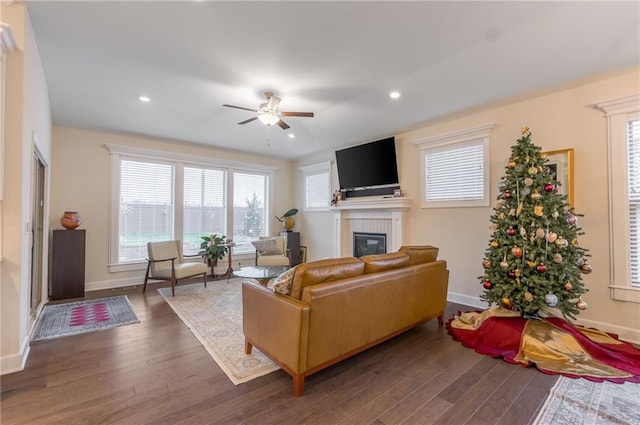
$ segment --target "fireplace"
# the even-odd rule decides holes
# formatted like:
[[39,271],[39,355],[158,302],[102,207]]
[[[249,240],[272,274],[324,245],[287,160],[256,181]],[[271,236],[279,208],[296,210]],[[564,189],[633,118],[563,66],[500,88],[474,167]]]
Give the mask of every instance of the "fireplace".
[[366,255],[386,253],[386,234],[382,233],[375,233],[353,232],[353,257],[360,257]]

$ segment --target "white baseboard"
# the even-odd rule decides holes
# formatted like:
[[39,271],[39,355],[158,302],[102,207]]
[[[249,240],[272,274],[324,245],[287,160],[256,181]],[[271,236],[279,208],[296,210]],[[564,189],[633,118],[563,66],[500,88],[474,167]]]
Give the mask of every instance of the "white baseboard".
[[31,342],[27,336],[23,341],[20,351],[16,353],[7,355],[0,358],[0,375],[3,375],[24,370],[24,369],[30,350],[29,342]]
[[89,292],[92,291],[107,289],[127,287],[130,286],[138,286],[142,287],[144,282],[144,276],[140,277],[134,277],[119,279],[107,280],[101,281],[85,282],[85,291]]
[[461,304],[481,309],[486,309],[488,306],[486,302],[477,297],[452,292],[448,292],[447,297],[447,301],[459,304]]
[[598,329],[598,330],[618,335],[619,339],[631,343],[640,345],[640,330],[636,329],[592,320],[582,319],[578,316],[576,323],[585,327]]

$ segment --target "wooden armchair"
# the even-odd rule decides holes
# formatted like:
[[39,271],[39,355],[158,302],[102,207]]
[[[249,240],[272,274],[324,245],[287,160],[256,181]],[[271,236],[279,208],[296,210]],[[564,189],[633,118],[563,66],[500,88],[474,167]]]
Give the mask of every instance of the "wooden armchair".
[[175,286],[179,280],[203,274],[204,287],[207,283],[207,276],[208,268],[206,264],[199,262],[184,262],[184,257],[182,253],[182,243],[178,240],[171,240],[173,241],[151,242],[147,243],[148,253],[148,263],[144,280],[143,293],[145,292],[148,279],[171,280],[172,296],[175,296]]

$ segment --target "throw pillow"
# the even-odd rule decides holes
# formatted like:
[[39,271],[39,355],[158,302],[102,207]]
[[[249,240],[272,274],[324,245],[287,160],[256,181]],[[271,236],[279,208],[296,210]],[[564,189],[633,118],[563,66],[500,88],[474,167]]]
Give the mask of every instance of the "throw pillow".
[[275,278],[271,279],[267,285],[267,287],[271,289],[275,292],[285,295],[290,295],[294,276],[295,272],[295,266],[285,271]]
[[262,239],[260,240],[252,241],[253,246],[254,246],[260,255],[282,255],[282,253],[278,247],[276,241],[273,239]]

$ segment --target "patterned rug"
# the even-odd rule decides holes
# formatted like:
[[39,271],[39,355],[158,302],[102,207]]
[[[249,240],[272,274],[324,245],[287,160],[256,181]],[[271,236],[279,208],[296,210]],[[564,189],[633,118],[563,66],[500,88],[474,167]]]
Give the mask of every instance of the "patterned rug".
[[126,296],[113,297],[45,306],[38,320],[33,334],[32,341],[47,340],[67,336],[80,334],[127,325],[139,322],[129,300]]
[[177,314],[190,329],[212,357],[235,385],[239,384],[269,373],[279,369],[279,367],[254,347],[251,355],[245,355],[244,350],[244,336],[242,326],[242,298],[241,285],[242,279],[233,279],[209,282],[206,289],[202,283],[176,286],[175,298],[171,296],[171,288],[159,288],[158,291]]
[[623,384],[617,384],[609,382],[595,382],[579,379],[560,377],[552,389],[546,401],[536,419],[533,425],[557,425],[594,424],[603,425],[616,424],[635,425],[640,424],[640,384],[627,382]]

